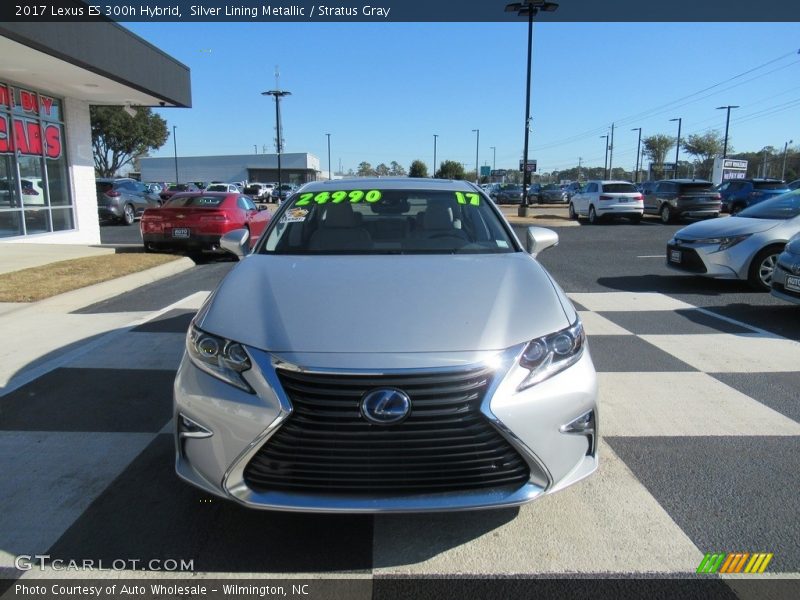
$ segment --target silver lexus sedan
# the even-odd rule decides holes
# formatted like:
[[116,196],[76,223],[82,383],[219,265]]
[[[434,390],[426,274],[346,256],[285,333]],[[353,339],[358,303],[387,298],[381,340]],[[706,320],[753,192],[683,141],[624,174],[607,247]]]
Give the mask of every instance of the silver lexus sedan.
[[576,482],[597,470],[597,383],[581,321],[567,297],[535,258],[538,252],[558,242],[555,232],[530,226],[523,246],[494,204],[477,186],[461,181],[403,178],[380,178],[308,183],[285,201],[251,252],[246,229],[227,233],[221,245],[241,259],[195,316],[186,339],[186,350],[175,381],[176,469],[181,478],[210,493],[259,509],[332,512],[399,512],[455,510],[518,505]]

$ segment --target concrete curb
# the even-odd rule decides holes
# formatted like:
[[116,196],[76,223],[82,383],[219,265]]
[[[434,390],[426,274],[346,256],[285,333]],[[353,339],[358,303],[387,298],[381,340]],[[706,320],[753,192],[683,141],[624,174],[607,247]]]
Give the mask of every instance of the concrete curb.
[[25,311],[40,311],[68,313],[105,300],[167,277],[178,274],[195,266],[194,262],[186,256],[164,264],[114,279],[64,293],[32,303],[22,305],[3,313],[3,316],[9,316]]

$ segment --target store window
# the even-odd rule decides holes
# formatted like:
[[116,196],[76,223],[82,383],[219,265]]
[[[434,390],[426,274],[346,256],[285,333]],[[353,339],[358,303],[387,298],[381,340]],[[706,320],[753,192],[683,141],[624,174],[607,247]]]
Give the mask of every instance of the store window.
[[0,82],[0,238],[29,235],[74,229],[74,207],[70,193],[65,146],[64,124],[61,120],[62,104],[60,100],[24,87]]

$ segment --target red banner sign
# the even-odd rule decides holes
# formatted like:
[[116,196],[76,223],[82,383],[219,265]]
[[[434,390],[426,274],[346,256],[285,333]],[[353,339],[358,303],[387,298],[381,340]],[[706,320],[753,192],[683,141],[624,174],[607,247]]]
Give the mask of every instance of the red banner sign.
[[14,88],[0,83],[0,108],[12,109],[21,108],[23,113],[31,115],[32,119],[0,112],[0,154],[18,154],[24,156],[45,156],[51,159],[58,159],[62,156],[63,143],[60,125],[38,121],[37,116],[52,116],[54,99],[28,90]]

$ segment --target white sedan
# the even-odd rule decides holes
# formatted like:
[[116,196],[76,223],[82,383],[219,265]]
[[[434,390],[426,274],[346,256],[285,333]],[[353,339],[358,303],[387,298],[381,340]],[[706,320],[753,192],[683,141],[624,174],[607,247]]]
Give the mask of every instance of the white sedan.
[[591,224],[597,224],[602,218],[625,217],[635,223],[640,223],[643,213],[643,196],[632,183],[625,181],[590,180],[570,199],[569,208],[569,217],[574,220],[586,216]]

